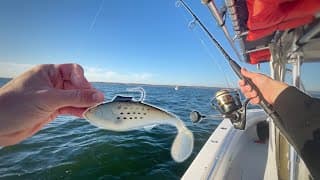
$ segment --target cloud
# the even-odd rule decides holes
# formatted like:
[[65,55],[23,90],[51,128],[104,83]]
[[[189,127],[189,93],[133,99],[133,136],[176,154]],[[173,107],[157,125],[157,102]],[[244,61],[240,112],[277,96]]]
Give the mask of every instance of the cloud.
[[153,75],[150,73],[144,73],[146,72],[140,73],[121,73],[110,70],[105,69],[101,68],[85,67],[84,68],[85,72],[85,76],[87,77],[89,81],[109,82],[134,83],[151,83]]
[[[141,73],[121,73],[106,69],[103,68],[89,67],[84,66],[85,75],[89,81],[104,82],[110,82],[131,83],[152,83],[152,79],[153,75],[150,73],[143,72]],[[5,62],[0,62],[0,77],[15,77],[31,68],[32,67],[36,65],[32,64],[24,64]]]

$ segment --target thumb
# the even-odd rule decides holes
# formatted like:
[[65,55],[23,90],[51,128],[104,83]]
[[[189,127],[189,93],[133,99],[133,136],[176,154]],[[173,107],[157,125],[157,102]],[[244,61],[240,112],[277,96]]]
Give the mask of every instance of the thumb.
[[67,106],[76,107],[89,107],[101,102],[104,100],[104,94],[94,89],[76,89],[74,90],[55,90],[49,94],[46,98],[48,101],[48,106],[50,106],[54,108],[59,108]]

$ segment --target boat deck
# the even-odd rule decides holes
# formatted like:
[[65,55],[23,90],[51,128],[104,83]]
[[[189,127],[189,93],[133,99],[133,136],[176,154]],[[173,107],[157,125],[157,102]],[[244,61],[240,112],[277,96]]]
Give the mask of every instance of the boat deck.
[[268,143],[260,144],[262,143],[256,143],[252,140],[248,139],[248,141],[246,142],[242,142],[242,148],[240,153],[240,151],[232,156],[234,157],[230,165],[229,164],[229,169],[224,179],[233,180],[237,179],[250,180],[259,179],[263,179],[264,171],[265,171],[268,153],[267,154],[268,148]]

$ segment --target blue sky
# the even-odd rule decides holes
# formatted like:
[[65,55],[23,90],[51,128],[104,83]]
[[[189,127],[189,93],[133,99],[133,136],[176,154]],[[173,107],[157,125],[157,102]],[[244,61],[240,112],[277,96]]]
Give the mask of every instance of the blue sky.
[[[10,77],[15,76],[36,64],[49,63],[67,63],[71,62],[81,64],[85,69],[85,73],[89,80],[94,81],[146,83],[157,84],[167,84],[217,86],[235,86],[237,80],[221,55],[209,42],[204,34],[196,27],[193,31],[188,26],[188,21],[192,19],[182,8],[177,8],[174,0],[164,0],[152,1],[148,0],[130,1],[108,0],[72,0],[66,1],[32,0],[28,1],[8,0],[1,0],[0,5],[0,76]],[[235,57],[207,8],[198,0],[186,1],[199,16],[232,56]],[[245,65],[249,69],[256,70],[255,66]],[[262,66],[263,71],[269,66],[266,64]],[[208,47],[203,46],[200,39],[202,39]]]

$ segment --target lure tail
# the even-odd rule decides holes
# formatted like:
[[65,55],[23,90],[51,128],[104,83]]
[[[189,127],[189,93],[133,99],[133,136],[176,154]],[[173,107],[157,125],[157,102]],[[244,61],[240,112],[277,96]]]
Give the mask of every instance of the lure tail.
[[171,155],[173,159],[177,162],[182,162],[188,158],[191,154],[193,149],[194,143],[194,138],[192,132],[189,130],[184,126],[180,128],[177,128],[178,132],[178,133],[172,145],[171,150]]

